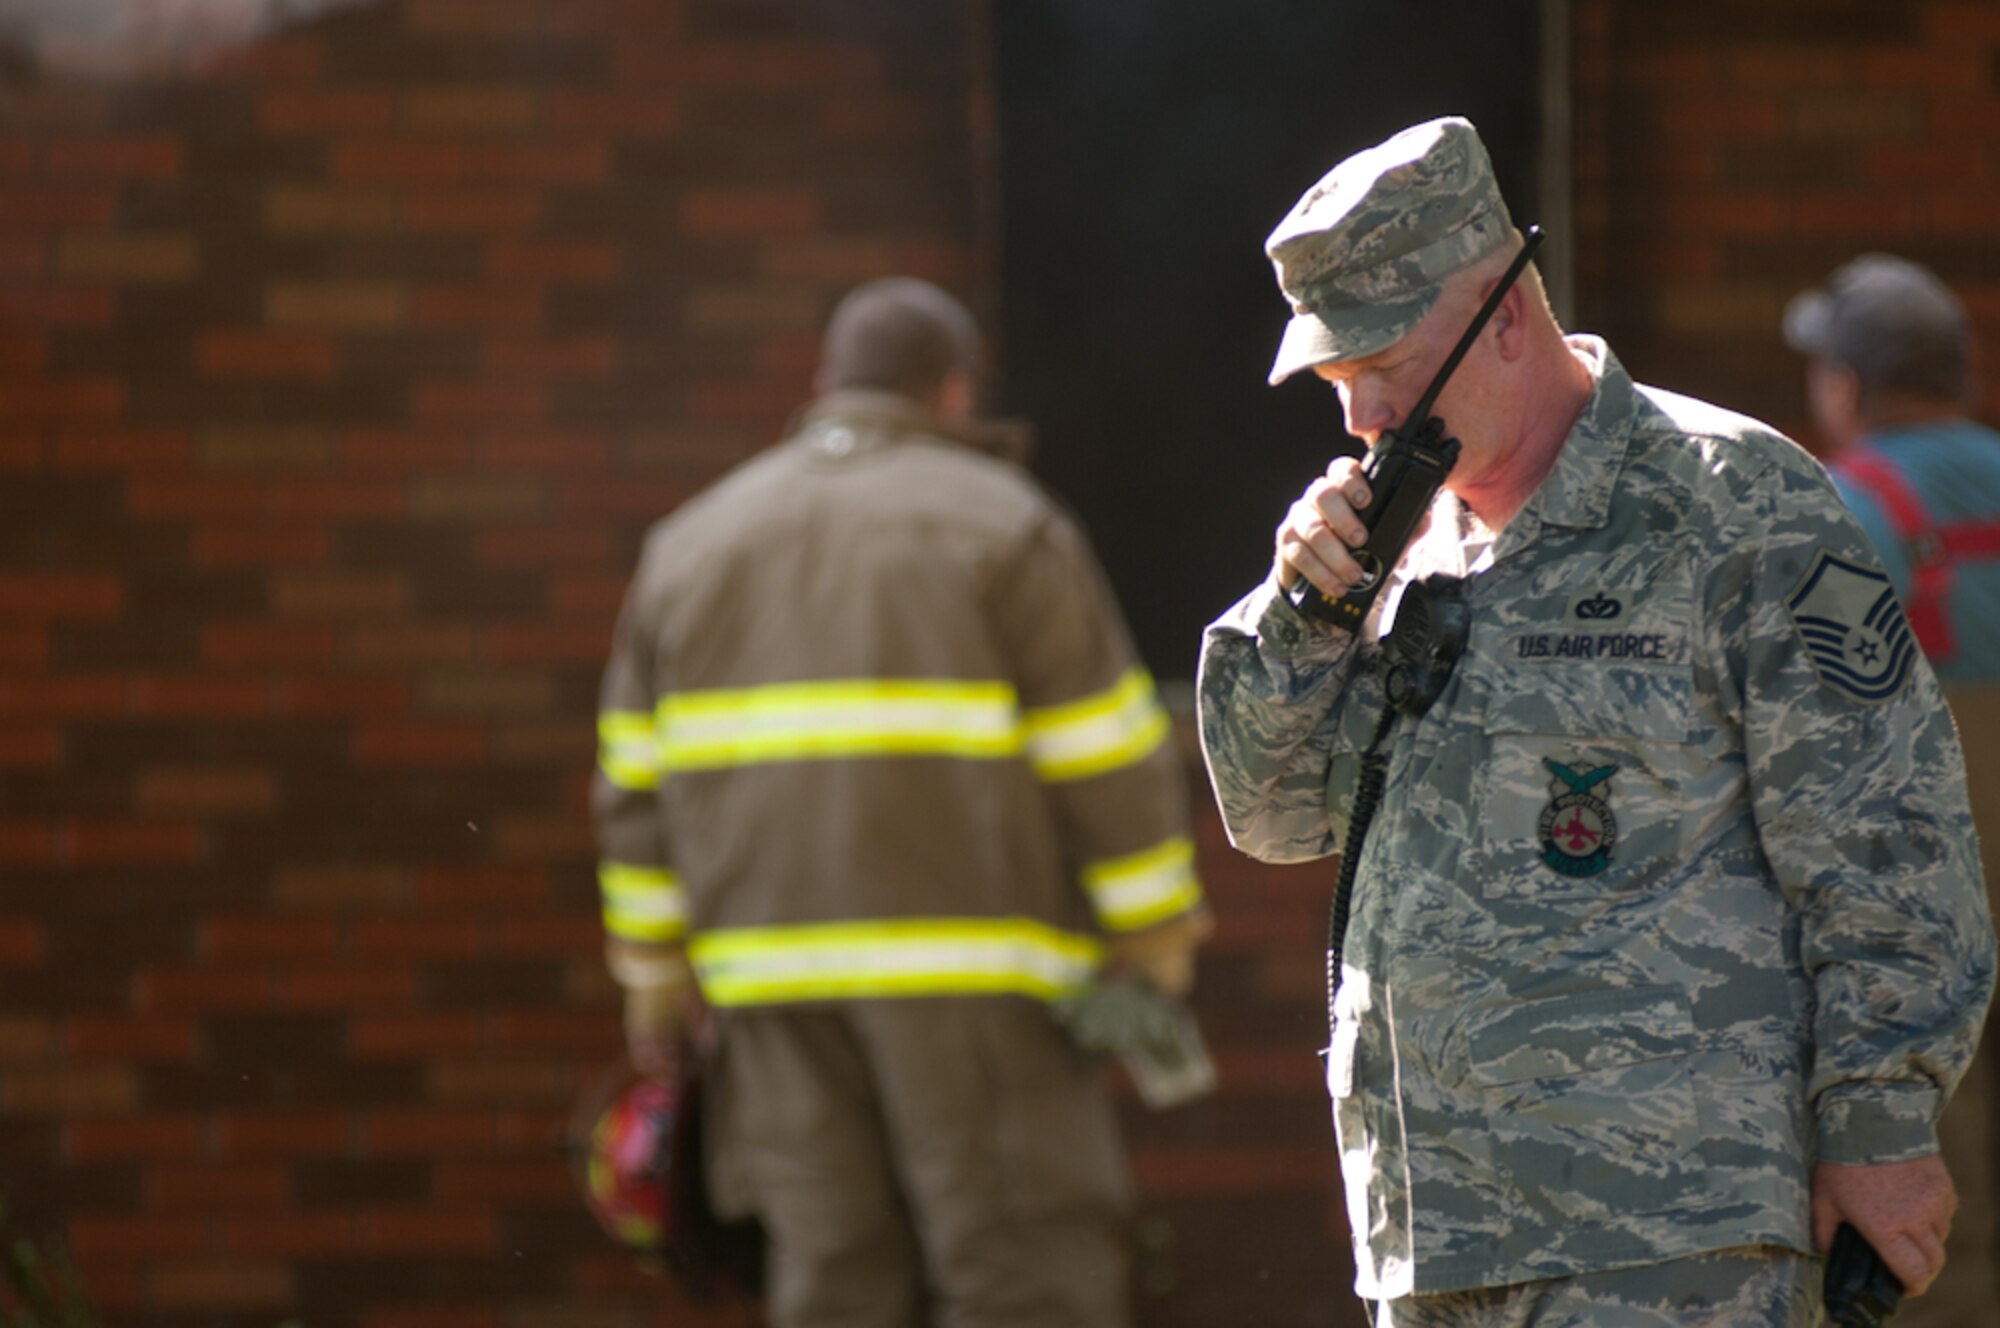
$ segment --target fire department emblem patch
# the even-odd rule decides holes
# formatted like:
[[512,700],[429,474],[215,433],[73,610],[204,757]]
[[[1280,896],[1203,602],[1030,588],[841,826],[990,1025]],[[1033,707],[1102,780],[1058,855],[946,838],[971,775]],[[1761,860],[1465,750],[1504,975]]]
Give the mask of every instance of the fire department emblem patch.
[[1547,757],[1545,763],[1557,777],[1551,782],[1552,798],[1540,815],[1537,828],[1544,864],[1567,877],[1595,876],[1609,865],[1618,834],[1617,821],[1607,801],[1608,789],[1601,794],[1597,791],[1620,767],[1602,766],[1582,773]]
[[1812,666],[1823,683],[1859,702],[1878,703],[1898,694],[1908,680],[1919,653],[1917,644],[1887,576],[1879,570],[1851,563],[1820,550],[1786,603]]

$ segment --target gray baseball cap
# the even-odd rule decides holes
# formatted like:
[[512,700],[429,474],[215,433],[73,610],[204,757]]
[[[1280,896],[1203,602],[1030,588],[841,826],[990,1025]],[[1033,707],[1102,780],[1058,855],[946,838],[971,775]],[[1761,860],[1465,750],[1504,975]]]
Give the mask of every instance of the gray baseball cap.
[[1784,338],[1794,350],[1853,369],[1865,390],[1940,400],[1962,400],[1967,390],[1968,325],[1960,300],[1928,269],[1911,261],[1881,253],[1868,253],[1855,258],[1832,273],[1820,288],[1799,294],[1787,305],[1783,320]]
[[1490,254],[1514,231],[1487,153],[1473,125],[1462,117],[1447,117],[1414,126],[1339,163],[1302,197],[1265,242],[1280,287],[1294,308],[1268,379],[1273,384],[1316,364],[1371,355],[1409,334],[1436,302],[1446,278]]

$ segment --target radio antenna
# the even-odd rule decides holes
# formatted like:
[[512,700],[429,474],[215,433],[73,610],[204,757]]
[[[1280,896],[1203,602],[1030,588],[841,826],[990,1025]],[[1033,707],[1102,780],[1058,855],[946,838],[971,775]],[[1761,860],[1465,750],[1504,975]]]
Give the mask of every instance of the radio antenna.
[[1543,234],[1539,225],[1530,225],[1525,233],[1523,246],[1510,265],[1429,385],[1407,419],[1412,427],[1420,427],[1428,418],[1437,396],[1541,243]]

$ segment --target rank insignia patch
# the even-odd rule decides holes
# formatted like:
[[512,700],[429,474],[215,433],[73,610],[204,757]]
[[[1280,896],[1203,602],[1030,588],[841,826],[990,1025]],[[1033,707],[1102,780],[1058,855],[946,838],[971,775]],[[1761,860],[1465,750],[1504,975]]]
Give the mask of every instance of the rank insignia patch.
[[1918,657],[1918,647],[1889,580],[1882,572],[1842,560],[1821,550],[1788,599],[1787,606],[1812,665],[1823,683],[1859,702],[1874,703],[1888,699],[1902,690]]
[[1618,831],[1616,819],[1607,802],[1609,790],[1597,791],[1620,767],[1611,765],[1580,772],[1551,759],[1543,759],[1557,778],[1551,782],[1553,796],[1538,818],[1537,831],[1544,863],[1566,877],[1585,877],[1600,873],[1610,862]]

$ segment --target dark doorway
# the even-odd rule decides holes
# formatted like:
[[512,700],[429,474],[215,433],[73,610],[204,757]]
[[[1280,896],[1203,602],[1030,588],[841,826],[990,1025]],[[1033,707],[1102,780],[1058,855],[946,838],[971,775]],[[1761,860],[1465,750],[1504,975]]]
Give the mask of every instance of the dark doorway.
[[1301,193],[1337,160],[1408,125],[1443,114],[1466,114],[1481,128],[1518,224],[1536,220],[1540,135],[1537,5],[1531,0],[1266,0],[1235,6],[1207,0],[1001,0],[993,9],[1001,121],[1002,407],[1038,425],[1037,472],[1079,510],[1131,619],[1145,660],[1161,680],[1192,678],[1201,627],[1265,574],[1273,531],[1285,508],[1336,451],[1351,450],[1330,392],[1315,380],[1264,385],[1285,314],[1261,242]]

